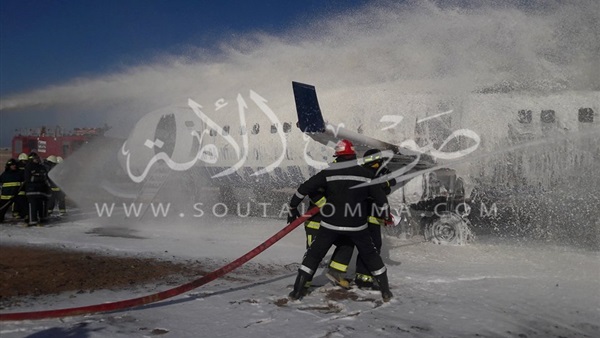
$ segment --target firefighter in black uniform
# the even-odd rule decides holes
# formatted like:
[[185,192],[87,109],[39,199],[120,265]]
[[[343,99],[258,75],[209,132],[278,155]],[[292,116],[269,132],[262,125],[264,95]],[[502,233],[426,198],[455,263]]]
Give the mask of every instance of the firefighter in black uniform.
[[20,171],[22,186],[17,196],[15,197],[13,207],[13,217],[22,219],[23,221],[27,221],[28,217],[28,205],[24,187],[23,182],[24,178],[24,174],[25,168],[29,160],[28,155],[24,153],[20,153],[18,157],[17,168]]
[[[373,243],[368,231],[367,221],[369,204],[367,198],[372,196],[379,215],[384,218],[389,218],[389,208],[387,204],[387,198],[380,184],[369,185],[372,175],[368,170],[356,164],[356,155],[352,143],[347,140],[342,140],[336,146],[335,156],[339,159],[331,167],[321,171],[300,185],[290,202],[290,220],[296,219],[300,215],[297,207],[305,196],[316,193],[319,189],[324,189],[327,202],[321,209],[322,219],[318,234],[310,247],[306,252],[294,284],[294,289],[288,296],[295,301],[304,297],[304,286],[307,280],[311,280],[319,264],[331,246],[338,239],[349,238],[356,246],[370,272],[379,283],[383,300],[388,301],[393,297],[389,285],[386,268]],[[356,187],[364,183],[368,183],[360,187]]]
[[14,202],[20,191],[23,180],[22,172],[18,171],[17,162],[15,159],[10,159],[5,166],[5,171],[0,176],[0,184],[1,188],[0,199],[0,223],[4,222],[6,213]]
[[33,152],[29,155],[29,162],[25,168],[24,181],[29,210],[29,217],[28,226],[41,226],[40,222],[43,222],[47,220],[47,201],[50,190],[47,174],[47,168],[41,163],[41,159],[37,153]]
[[[376,149],[368,149],[363,156],[363,166],[371,172],[373,179],[378,178],[391,173],[385,166],[385,160],[380,150]],[[368,288],[377,289],[374,278],[369,271],[363,259],[362,255],[359,254],[356,261],[356,272],[355,283],[360,288]],[[387,225],[386,220],[379,216],[371,213],[368,218],[368,229],[374,244],[379,254],[381,253],[382,242],[381,227]],[[350,245],[338,246],[334,252],[332,260],[336,261],[341,266],[347,266],[351,260],[354,248],[351,242]],[[381,184],[386,195],[391,194],[391,187],[396,185],[396,180],[392,179]],[[369,198],[369,204],[375,203],[372,198]],[[371,207],[369,210],[373,210]]]

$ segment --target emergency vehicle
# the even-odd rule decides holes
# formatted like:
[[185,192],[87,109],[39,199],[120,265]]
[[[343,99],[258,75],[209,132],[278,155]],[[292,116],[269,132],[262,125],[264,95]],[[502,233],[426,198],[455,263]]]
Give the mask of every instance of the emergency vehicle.
[[59,156],[66,158],[81,147],[84,144],[96,137],[101,137],[110,127],[106,126],[98,128],[75,128],[67,132],[63,132],[62,128],[58,127],[51,130],[45,127],[23,130],[18,130],[12,140],[12,157],[17,158],[20,153],[25,153],[36,152],[43,158],[52,155]]

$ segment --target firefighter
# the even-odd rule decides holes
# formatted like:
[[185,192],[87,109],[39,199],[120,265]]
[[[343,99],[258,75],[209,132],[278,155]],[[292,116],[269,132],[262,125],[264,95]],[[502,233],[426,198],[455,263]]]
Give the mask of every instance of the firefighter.
[[17,159],[18,161],[18,167],[20,170],[24,170],[29,160],[29,158],[27,154],[24,153],[20,153]]
[[356,154],[352,143],[347,140],[342,140],[336,146],[334,155],[338,159],[330,167],[318,173],[300,185],[290,201],[290,221],[300,216],[297,208],[305,196],[316,193],[323,188],[327,202],[321,209],[322,218],[318,234],[307,251],[298,272],[294,285],[294,289],[288,296],[293,300],[300,300],[304,295],[304,286],[307,280],[311,280],[319,264],[336,240],[346,238],[352,241],[357,248],[369,270],[379,284],[383,300],[388,302],[393,296],[389,288],[389,284],[385,265],[377,251],[369,234],[367,224],[368,197],[372,197],[376,206],[383,217],[387,219],[389,215],[389,208],[387,204],[387,198],[380,184],[357,186],[370,181],[372,175],[369,171],[356,163]]
[[[28,206],[24,187],[23,185],[16,197],[15,197],[13,205],[13,218],[19,218],[25,221],[28,219]],[[20,172],[21,178],[22,178],[21,183],[24,179],[24,174],[25,168],[29,160],[27,154],[21,152],[17,159],[17,168]]]
[[[385,166],[385,159],[382,155],[381,151],[377,149],[368,149],[363,156],[363,167],[367,168],[371,173],[373,179],[392,173]],[[360,288],[366,288],[377,289],[374,278],[369,271],[364,261],[363,257],[359,254],[356,261],[356,269],[355,284]],[[386,225],[385,220],[377,215],[371,213],[368,218],[368,230],[378,253],[381,253],[382,242],[381,227]],[[347,266],[351,260],[354,249],[353,245],[346,245],[342,246],[338,246],[332,257],[340,266]],[[396,186],[396,180],[392,179],[381,184],[386,195],[390,195],[392,186]],[[369,204],[374,202],[370,197]],[[374,210],[371,205],[368,210]]]
[[[344,288],[350,288],[350,283],[346,276],[354,248],[354,243],[346,238],[337,239],[334,244],[336,247],[333,254],[326,273],[326,277],[335,284]],[[307,238],[307,244],[306,248],[308,249],[316,237],[320,228],[321,214],[319,213],[307,220],[304,225]],[[317,206],[320,208],[327,203],[324,194],[324,190],[320,189],[317,194],[309,195],[310,208]],[[310,287],[310,281],[308,281],[306,287]]]
[[29,155],[29,162],[25,168],[24,179],[25,190],[28,204],[29,217],[28,226],[41,226],[41,222],[45,222],[47,219],[47,201],[50,190],[50,186],[48,180],[46,167],[41,163],[41,159],[37,153],[33,152]]
[[22,173],[18,169],[16,159],[9,159],[6,164],[4,172],[0,176],[0,184],[1,188],[0,199],[0,223],[4,222],[6,213],[10,208],[21,189],[23,178]]
[[[59,216],[62,216],[66,214],[65,195],[61,188],[51,179],[49,178],[49,182],[51,190],[49,199],[48,200],[48,216],[52,215],[56,204],[58,204],[59,212]],[[45,163],[48,173],[58,164],[58,157],[54,155],[49,155],[46,160]]]

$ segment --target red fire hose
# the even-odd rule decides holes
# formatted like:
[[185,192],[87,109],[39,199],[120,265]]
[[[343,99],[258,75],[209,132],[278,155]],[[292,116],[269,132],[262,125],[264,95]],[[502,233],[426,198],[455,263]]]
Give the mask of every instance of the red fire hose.
[[319,207],[314,207],[279,231],[271,237],[244,255],[232,262],[218,269],[213,271],[202,277],[177,287],[153,294],[141,297],[108,303],[92,305],[80,307],[30,312],[8,313],[0,313],[0,321],[19,320],[26,320],[75,316],[103,312],[118,310],[140,306],[164,300],[181,294],[208,283],[234,270],[264,251],[312,216],[319,212]]

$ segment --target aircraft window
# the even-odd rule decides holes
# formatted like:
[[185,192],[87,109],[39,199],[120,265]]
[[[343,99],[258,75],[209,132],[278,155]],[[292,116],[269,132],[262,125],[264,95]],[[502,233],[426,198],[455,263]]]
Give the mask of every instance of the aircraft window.
[[594,111],[590,108],[580,108],[578,114],[578,118],[579,122],[586,123],[593,123],[594,117]]
[[260,130],[260,126],[257,122],[252,128],[251,133],[255,135],[259,133]]
[[547,123],[554,123],[555,121],[555,111],[553,110],[542,110],[541,113],[540,118],[542,122]]
[[215,136],[217,135],[217,131],[213,129],[212,128],[209,132],[210,137],[211,136]]
[[284,133],[288,133],[291,132],[291,124],[287,122],[286,121],[283,125],[283,129]]
[[240,126],[240,134],[242,135],[246,135],[247,133],[246,127],[244,126]]
[[270,132],[273,134],[277,133],[277,124],[272,124],[271,127]]
[[229,135],[230,128],[231,127],[227,125],[223,127],[223,130],[222,135],[225,136]]
[[194,122],[192,121],[185,121],[185,126],[188,127],[194,127]]
[[531,123],[532,121],[532,111],[530,110],[519,110],[518,113],[518,121],[521,123]]

